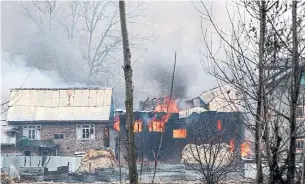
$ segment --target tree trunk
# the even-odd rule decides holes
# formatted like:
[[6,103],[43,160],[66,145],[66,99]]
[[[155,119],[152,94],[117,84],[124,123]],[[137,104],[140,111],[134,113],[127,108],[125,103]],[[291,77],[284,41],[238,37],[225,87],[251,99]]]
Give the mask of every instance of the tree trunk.
[[293,41],[292,58],[292,67],[291,92],[290,113],[290,140],[289,145],[288,162],[288,166],[287,179],[289,184],[293,184],[295,179],[295,175],[296,169],[295,165],[296,149],[296,109],[298,104],[298,100],[300,84],[300,74],[298,57],[298,50],[297,29],[297,1],[292,1],[292,37]]
[[127,155],[129,171],[129,180],[131,184],[137,184],[138,182],[138,177],[136,161],[136,150],[134,141],[133,112],[133,93],[132,74],[131,61],[130,63],[131,55],[129,45],[127,27],[126,22],[125,5],[124,1],[119,1],[121,28],[123,45],[124,65],[124,69],[126,93],[126,98],[125,102],[126,110],[126,114],[127,136]]
[[[263,115],[264,121],[263,119],[265,129],[264,132],[265,141],[266,149],[266,153],[268,164],[269,167],[271,172],[269,172],[269,183],[273,183],[274,181],[274,179],[273,174],[275,173],[271,169],[273,165],[272,158],[271,149],[270,144],[271,146],[270,135],[269,123],[268,112],[268,104],[269,106],[267,99],[267,95],[266,90],[264,85],[263,90]],[[265,79],[265,76],[264,77]]]
[[260,30],[259,51],[259,77],[257,95],[257,106],[255,128],[256,128],[255,135],[255,148],[256,166],[257,170],[256,179],[256,183],[263,183],[262,163],[261,148],[261,126],[262,128],[261,119],[262,104],[263,88],[263,80],[264,70],[263,66],[264,52],[265,34],[266,30],[266,2],[261,0],[260,5]]

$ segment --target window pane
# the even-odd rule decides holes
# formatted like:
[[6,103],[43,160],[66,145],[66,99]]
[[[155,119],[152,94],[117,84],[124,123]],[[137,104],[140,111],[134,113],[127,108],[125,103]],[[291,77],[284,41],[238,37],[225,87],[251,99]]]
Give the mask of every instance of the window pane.
[[86,138],[85,129],[82,129],[82,138]]
[[32,130],[32,139],[35,139],[35,130]]
[[297,117],[303,118],[302,117],[304,116],[304,112],[303,107],[299,107],[301,106],[297,107],[297,111],[296,114],[297,112]]
[[90,133],[89,129],[86,129],[86,138],[89,138],[89,133]]

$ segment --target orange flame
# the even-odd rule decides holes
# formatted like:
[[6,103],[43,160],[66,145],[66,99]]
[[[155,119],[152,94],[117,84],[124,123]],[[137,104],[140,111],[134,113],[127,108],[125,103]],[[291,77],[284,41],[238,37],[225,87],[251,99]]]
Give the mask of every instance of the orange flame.
[[187,134],[186,129],[175,129],[177,130],[173,130],[173,138],[186,138]]
[[231,153],[234,151],[235,147],[235,143],[234,139],[231,139],[229,143],[229,148]]
[[120,125],[119,116],[115,116],[115,122],[113,126],[116,131],[120,131]]
[[220,132],[222,129],[222,124],[221,120],[217,120],[217,128]]
[[[134,132],[142,132],[142,120],[135,120],[134,125]],[[115,118],[115,122],[113,126],[116,131],[120,131],[120,123],[119,118],[117,115]]]
[[134,123],[134,132],[142,132],[142,121],[140,120],[136,120]]
[[[151,131],[160,132],[164,132],[165,130],[165,125],[171,116],[170,112],[171,113],[179,113],[179,110],[175,100],[170,100],[170,98],[168,97],[164,97],[164,102],[162,105],[159,100],[158,103],[158,104],[155,109],[155,112],[162,112],[169,113],[162,116],[161,120],[157,120],[155,115],[149,123],[148,126],[148,130]],[[134,124],[134,132],[141,132],[142,130],[142,123],[144,123],[140,120],[136,120]],[[113,126],[116,131],[120,131],[120,125],[119,118],[117,115],[115,118],[115,122]]]
[[160,112],[175,113],[179,113],[179,109],[177,104],[176,104],[175,100],[173,100],[168,97],[164,97],[164,102],[162,105],[159,100],[158,103],[158,104],[155,108],[155,112]]
[[168,121],[171,116],[171,114],[164,114],[166,115],[162,116],[161,120],[156,120],[156,114],[149,123],[148,125],[149,131],[162,132],[166,131],[165,130],[165,125],[167,121]]
[[241,144],[240,148],[241,154],[242,157],[246,157],[250,155],[250,150],[251,152],[249,141],[245,141],[245,142]]

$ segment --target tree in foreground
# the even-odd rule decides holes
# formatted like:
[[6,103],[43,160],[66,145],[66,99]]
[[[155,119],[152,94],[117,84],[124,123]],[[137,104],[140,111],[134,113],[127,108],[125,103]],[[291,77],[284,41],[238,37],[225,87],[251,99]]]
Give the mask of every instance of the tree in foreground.
[[123,45],[124,65],[123,69],[124,69],[126,93],[126,98],[125,102],[126,110],[126,114],[127,136],[127,157],[129,172],[129,180],[131,184],[137,184],[138,182],[138,177],[136,161],[136,149],[134,140],[133,111],[133,93],[132,74],[131,61],[130,63],[131,58],[131,54],[129,46],[128,34],[126,20],[125,6],[125,2],[123,1],[119,1],[120,19]]

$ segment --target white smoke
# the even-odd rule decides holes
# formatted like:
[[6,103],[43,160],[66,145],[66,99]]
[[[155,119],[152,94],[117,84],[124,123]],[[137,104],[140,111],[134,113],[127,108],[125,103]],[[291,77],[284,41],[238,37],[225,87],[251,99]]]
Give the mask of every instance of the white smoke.
[[[50,88],[73,87],[84,87],[84,85],[78,83],[70,84],[65,83],[60,77],[57,72],[53,71],[41,71],[34,67],[29,67],[25,64],[28,63],[20,56],[16,57],[12,60],[10,57],[9,53],[1,51],[1,104],[8,102],[9,98],[10,89],[15,88]],[[7,104],[1,106],[1,115],[5,120],[5,112],[7,108]]]

